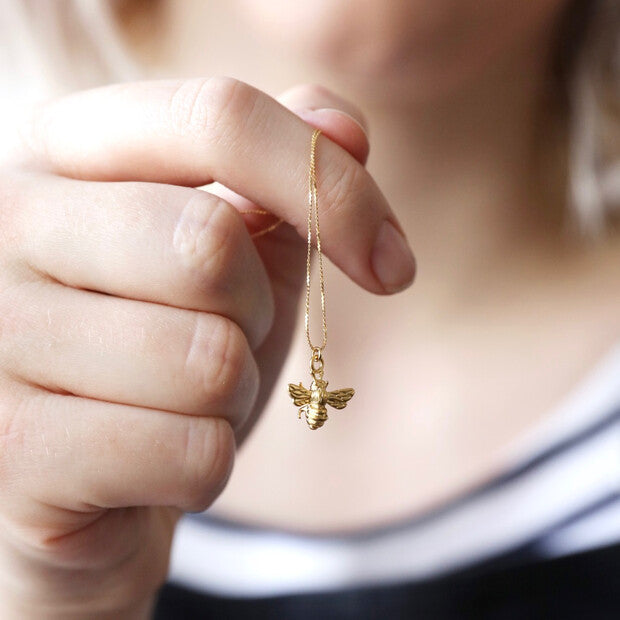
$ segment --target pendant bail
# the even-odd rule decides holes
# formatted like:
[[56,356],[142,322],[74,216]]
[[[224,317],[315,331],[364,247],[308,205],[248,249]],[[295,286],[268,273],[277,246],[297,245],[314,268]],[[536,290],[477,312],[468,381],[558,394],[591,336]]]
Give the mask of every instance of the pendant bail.
[[324,363],[321,348],[317,346],[314,346],[312,351],[311,366],[311,374],[315,380],[322,379],[324,370]]

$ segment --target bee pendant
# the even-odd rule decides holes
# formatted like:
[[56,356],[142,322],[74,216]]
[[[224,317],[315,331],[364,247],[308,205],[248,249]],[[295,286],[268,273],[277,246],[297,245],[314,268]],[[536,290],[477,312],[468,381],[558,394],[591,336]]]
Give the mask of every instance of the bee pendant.
[[321,427],[328,418],[326,404],[336,409],[344,409],[354,394],[354,388],[345,388],[329,392],[326,388],[329,382],[322,379],[323,372],[322,361],[319,356],[318,360],[322,363],[319,367],[315,367],[315,362],[317,358],[313,358],[311,369],[313,380],[309,390],[301,384],[288,384],[289,393],[295,406],[300,407],[298,414],[298,420],[303,413],[310,429],[315,430]]

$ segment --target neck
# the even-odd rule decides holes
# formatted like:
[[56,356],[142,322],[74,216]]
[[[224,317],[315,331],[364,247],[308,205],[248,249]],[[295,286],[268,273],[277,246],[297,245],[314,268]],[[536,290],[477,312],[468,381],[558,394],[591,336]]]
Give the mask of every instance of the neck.
[[[496,275],[501,282],[508,270],[522,269],[527,265],[536,270],[536,261],[557,259],[558,253],[569,249],[565,235],[565,144],[563,126],[557,105],[551,96],[547,72],[550,35],[540,32],[537,40],[524,43],[522,50],[514,50],[507,61],[440,99],[405,104],[371,101],[365,104],[358,93],[351,93],[352,100],[359,102],[369,121],[371,150],[368,166],[389,199],[411,241],[418,264],[417,291],[426,291],[433,304],[463,302]],[[427,295],[419,292],[417,304]],[[330,84],[338,91],[337,80]]]

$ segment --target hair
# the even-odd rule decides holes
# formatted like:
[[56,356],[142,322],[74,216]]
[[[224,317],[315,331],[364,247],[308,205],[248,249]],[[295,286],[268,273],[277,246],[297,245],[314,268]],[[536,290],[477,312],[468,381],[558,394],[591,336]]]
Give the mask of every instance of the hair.
[[615,0],[573,0],[568,6],[559,30],[554,70],[567,105],[570,137],[568,203],[571,214],[581,230],[590,236],[598,236],[609,221],[618,219],[620,204],[620,4]]
[[[567,216],[585,236],[598,236],[606,229],[606,225],[620,216],[620,4],[615,0],[571,0],[567,5],[558,30],[555,61],[551,69],[557,81],[556,86],[564,98],[569,135],[569,181],[567,189]],[[0,103],[0,116],[10,119],[10,113],[27,103],[76,90],[113,82],[142,79],[142,70],[130,51],[119,23],[135,22],[139,14],[148,15],[153,9],[153,3],[140,0],[57,0],[50,2],[31,0],[5,0],[0,17],[0,38],[4,43],[0,53],[0,86],[6,95]]]

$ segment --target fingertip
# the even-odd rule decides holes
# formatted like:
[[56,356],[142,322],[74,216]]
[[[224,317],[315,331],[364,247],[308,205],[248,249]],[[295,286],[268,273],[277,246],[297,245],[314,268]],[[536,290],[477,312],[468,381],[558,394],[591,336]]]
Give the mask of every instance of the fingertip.
[[415,258],[405,237],[390,220],[386,219],[381,225],[374,243],[370,259],[372,270],[382,286],[386,294],[391,294],[399,292],[407,288],[413,283],[417,268]]
[[320,108],[316,109],[306,108],[298,108],[292,110],[296,115],[309,124],[321,130],[327,137],[350,153],[353,157],[363,165],[367,162],[370,146],[367,132],[360,122],[347,113],[335,108]]

